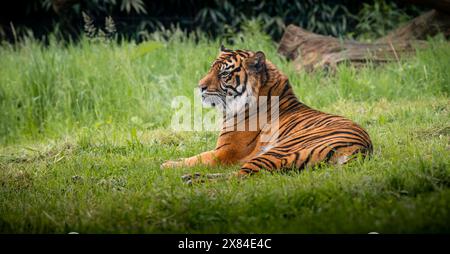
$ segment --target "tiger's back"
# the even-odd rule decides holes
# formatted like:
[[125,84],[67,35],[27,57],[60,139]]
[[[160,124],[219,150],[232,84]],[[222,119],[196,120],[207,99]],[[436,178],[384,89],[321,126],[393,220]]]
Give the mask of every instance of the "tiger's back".
[[344,117],[321,112],[302,105],[301,108],[280,119],[279,137],[271,142],[259,142],[256,147],[260,152],[248,159],[242,168],[245,174],[258,172],[262,168],[270,170],[281,168],[291,168],[302,169],[308,166],[313,166],[323,162],[328,162],[334,164],[343,164],[349,160],[359,152],[364,156],[368,155],[372,150],[372,144],[369,136],[365,130],[355,123]]

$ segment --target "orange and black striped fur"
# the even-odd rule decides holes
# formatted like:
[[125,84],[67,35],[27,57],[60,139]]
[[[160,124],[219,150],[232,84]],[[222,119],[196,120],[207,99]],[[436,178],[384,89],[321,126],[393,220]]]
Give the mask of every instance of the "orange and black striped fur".
[[[334,164],[341,164],[346,162],[357,154],[368,155],[372,150],[372,144],[368,133],[358,125],[350,120],[340,116],[324,113],[309,107],[298,100],[295,95],[287,77],[269,61],[265,59],[264,53],[241,50],[229,50],[222,46],[220,54],[205,77],[200,80],[199,85],[204,103],[212,105],[226,104],[225,96],[245,103],[245,98],[252,96],[258,97],[263,96],[279,96],[278,105],[272,105],[268,98],[265,110],[269,112],[273,106],[279,106],[278,136],[265,142],[261,140],[262,134],[267,131],[265,126],[257,126],[257,130],[231,131],[223,129],[220,134],[215,149],[192,157],[173,161],[168,161],[162,164],[162,168],[180,167],[188,167],[200,164],[213,166],[219,164],[237,164],[242,165],[237,175],[246,175],[256,173],[262,170],[274,171],[282,169],[300,169],[316,165],[322,162],[328,162]],[[245,120],[248,127],[248,121],[254,120],[251,115],[247,112]],[[249,109],[243,105],[242,110]]]

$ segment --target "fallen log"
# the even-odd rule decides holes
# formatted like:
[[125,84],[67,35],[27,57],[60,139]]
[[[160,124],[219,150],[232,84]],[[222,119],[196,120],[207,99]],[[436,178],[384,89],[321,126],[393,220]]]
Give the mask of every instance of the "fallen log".
[[431,10],[413,19],[405,24],[394,30],[390,32],[385,36],[375,41],[380,43],[384,42],[395,41],[418,40],[423,40],[436,35],[441,32],[447,39],[450,38],[450,14],[441,11]]
[[349,63],[357,67],[363,66],[368,63],[377,64],[393,61],[398,61],[400,57],[414,53],[417,47],[424,47],[426,43],[418,40],[410,41],[401,41],[377,43],[367,43],[345,40],[341,40],[333,37],[316,34],[303,29],[294,25],[289,25],[286,30],[281,40],[278,50],[279,53],[294,61],[294,64],[297,70],[303,70],[310,71],[318,69],[336,69],[337,65],[344,63]]
[[366,65],[369,62],[374,64],[378,64],[397,60],[401,57],[415,53],[415,49],[427,46],[424,40],[441,32],[448,40],[450,37],[450,0],[402,0],[437,8],[440,10],[431,10],[415,18],[372,43],[367,43],[345,40],[341,40],[333,37],[316,34],[305,30],[294,25],[289,25],[284,33],[279,45],[278,52],[294,62],[296,69],[310,71],[320,68],[330,68],[335,69],[338,64],[346,62],[358,67]]

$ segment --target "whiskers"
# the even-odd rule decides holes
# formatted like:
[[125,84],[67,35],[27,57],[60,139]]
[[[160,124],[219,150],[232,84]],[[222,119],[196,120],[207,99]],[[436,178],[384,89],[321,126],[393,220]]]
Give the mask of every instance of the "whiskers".
[[206,93],[202,95],[202,102],[203,106],[208,107],[214,107],[220,110],[225,112],[226,110],[226,102],[223,96],[220,95],[215,93]]
[[229,115],[229,114],[233,115],[238,114],[243,111],[257,104],[257,98],[255,97],[250,89],[248,89],[241,94],[237,95],[226,96],[226,95],[219,92],[207,92],[202,95],[202,102],[204,106],[209,107],[214,107],[226,114]]

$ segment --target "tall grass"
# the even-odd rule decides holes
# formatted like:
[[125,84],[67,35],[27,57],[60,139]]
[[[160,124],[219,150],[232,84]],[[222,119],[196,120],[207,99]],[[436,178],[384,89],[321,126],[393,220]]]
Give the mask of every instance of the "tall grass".
[[[167,126],[171,116],[170,101],[174,96],[183,95],[192,97],[194,88],[201,77],[207,72],[209,65],[218,53],[219,41],[209,41],[202,39],[198,41],[179,34],[166,42],[164,47],[142,55],[135,54],[139,47],[133,43],[90,43],[86,38],[77,44],[61,45],[54,40],[45,46],[33,40],[26,40],[22,43],[14,46],[5,44],[0,49],[0,106],[0,139],[2,143],[25,139],[66,134],[78,128],[107,122],[122,126],[137,118],[148,127],[155,128]],[[276,46],[268,36],[259,33],[250,27],[235,37],[235,44],[229,47],[266,51],[268,58],[287,74],[301,100],[316,107],[322,107],[343,99],[359,101],[376,101],[380,99],[395,100],[399,98],[417,98],[426,96],[445,95],[449,93],[450,74],[447,70],[450,65],[450,48],[443,42],[433,41],[429,49],[418,52],[418,56],[412,60],[389,65],[382,72],[370,69],[356,70],[344,66],[336,76],[326,76],[321,73],[314,74],[296,73],[290,64],[276,54]]]

